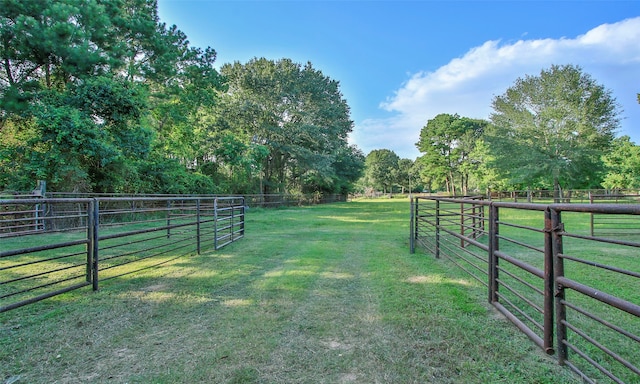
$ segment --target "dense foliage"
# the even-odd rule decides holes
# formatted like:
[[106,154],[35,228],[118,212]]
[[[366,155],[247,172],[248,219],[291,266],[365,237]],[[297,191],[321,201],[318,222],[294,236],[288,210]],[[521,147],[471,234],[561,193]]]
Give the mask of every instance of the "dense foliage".
[[623,189],[640,187],[640,164],[637,160],[640,150],[627,136],[615,139],[615,133],[619,126],[619,106],[608,90],[579,68],[571,65],[554,66],[535,76],[526,76],[517,80],[505,93],[494,98],[491,121],[476,120],[448,114],[440,114],[427,122],[416,145],[423,155],[416,160],[411,172],[417,176],[427,189],[443,190],[451,194],[467,194],[473,191],[520,189],[552,189],[561,194],[563,190],[593,188]]
[[[349,191],[349,184],[359,177],[364,158],[360,151],[347,145],[347,135],[352,129],[353,124],[349,117],[349,107],[339,91],[339,84],[312,67],[311,62],[303,66],[286,59],[274,62],[266,59],[255,59],[245,64],[236,63],[223,65],[222,72],[227,80],[228,87],[224,99],[224,107],[221,116],[223,126],[227,128],[224,134],[229,145],[239,146],[249,153],[249,159],[244,163],[259,171],[261,191],[267,193],[290,191],[344,193]],[[251,167],[245,168],[244,174],[250,173]]]
[[38,180],[46,180],[50,190],[86,192],[170,193],[347,193],[353,190],[405,191],[440,190],[453,194],[466,194],[481,190],[540,188],[557,190],[602,187],[613,189],[640,188],[640,150],[628,137],[614,138],[619,124],[619,107],[611,93],[577,66],[553,66],[537,75],[520,78],[503,95],[495,96],[490,122],[448,114],[437,115],[422,128],[417,146],[423,155],[414,161],[400,158],[389,149],[377,149],[366,155],[346,141],[353,128],[349,108],[340,91],[339,84],[308,63],[302,65],[285,58],[277,61],[256,58],[246,63],[229,63],[215,69],[216,51],[191,47],[184,33],[159,21],[156,0],[0,0],[0,190],[31,190]]
[[597,187],[601,183],[605,168],[601,157],[609,150],[616,130],[619,126],[618,106],[611,93],[587,74],[583,73],[579,67],[569,66],[554,66],[541,72],[539,76],[530,76],[520,79],[502,95],[496,97],[493,103],[494,113],[490,116],[495,129],[487,136],[496,159],[494,165],[504,177],[516,183],[545,186],[554,190]]
[[159,22],[156,0],[0,0],[0,189],[30,190],[38,179],[46,180],[51,190],[89,192],[172,193],[347,192],[362,170],[364,155],[346,143],[346,136],[352,129],[348,106],[341,96],[338,83],[327,78],[309,64],[303,67],[288,60],[276,62],[260,59],[249,63],[224,66],[221,74],[214,68],[215,50],[191,47],[185,35],[178,29]]

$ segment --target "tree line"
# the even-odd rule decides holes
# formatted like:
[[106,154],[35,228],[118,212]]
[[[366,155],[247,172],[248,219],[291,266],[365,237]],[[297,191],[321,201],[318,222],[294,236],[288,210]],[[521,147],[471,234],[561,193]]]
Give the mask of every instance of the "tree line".
[[561,197],[564,190],[604,188],[611,190],[640,188],[640,147],[631,141],[629,136],[614,136],[619,128],[621,108],[609,91],[576,65],[554,65],[535,76],[527,76],[518,79],[504,94],[494,97],[492,102],[493,112],[488,120],[474,119],[452,114],[440,114],[427,121],[416,144],[422,155],[415,160],[401,159],[391,150],[374,150],[367,156],[365,174],[360,184],[361,188],[372,187],[388,192],[393,188],[404,190],[413,177],[412,190],[444,191],[451,195],[465,195],[476,192],[536,189],[554,190]]
[[407,191],[444,191],[454,195],[487,190],[548,189],[561,190],[591,188],[624,189],[640,187],[640,149],[626,136],[616,137],[621,111],[611,92],[575,65],[556,66],[541,71],[540,75],[520,78],[503,94],[492,99],[493,112],[487,121],[450,114],[437,115],[422,128],[417,146],[422,155],[415,160],[402,159],[389,149],[372,150],[366,157],[357,147],[348,144],[347,137],[353,128],[349,108],[338,83],[308,63],[257,58],[245,63],[227,63],[215,69],[216,50],[192,47],[183,31],[159,21],[156,0],[0,0],[0,190],[31,190],[37,180],[45,180],[52,191],[136,193],[347,193],[353,190]]
[[277,61],[256,58],[246,63],[229,63],[215,69],[216,51],[209,47],[203,49],[191,46],[186,35],[177,28],[159,22],[156,0],[0,0],[0,190],[31,190],[37,180],[46,180],[50,189],[58,191],[140,193],[289,193],[301,192],[347,193],[361,174],[365,157],[358,148],[347,143],[347,136],[353,128],[349,108],[337,82],[324,75],[309,63],[302,65],[285,58]]

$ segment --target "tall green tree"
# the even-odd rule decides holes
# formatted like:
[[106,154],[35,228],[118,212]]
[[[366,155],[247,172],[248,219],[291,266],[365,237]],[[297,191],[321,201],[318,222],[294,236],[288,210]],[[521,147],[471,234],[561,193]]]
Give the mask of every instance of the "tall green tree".
[[352,129],[353,124],[349,117],[349,108],[339,89],[339,83],[325,76],[309,63],[303,66],[288,59],[273,61],[262,58],[252,60],[245,64],[237,63],[224,65],[220,71],[227,78],[228,91],[222,96],[227,107],[224,111],[224,124],[232,128],[237,136],[244,139],[247,145],[257,144],[266,147],[269,153],[264,159],[262,166],[261,188],[263,193],[302,191],[333,191],[337,189],[335,163],[337,158],[347,145],[347,135]]
[[514,183],[546,183],[561,195],[562,189],[592,187],[600,184],[603,169],[602,156],[608,149],[619,124],[619,106],[610,91],[576,66],[569,65],[561,66],[554,65],[550,69],[542,70],[539,76],[526,76],[517,80],[504,94],[494,98],[491,120],[497,129],[490,137],[491,147],[495,154],[494,166]]
[[[31,189],[35,179],[45,179],[53,189],[116,192],[140,192],[159,183],[147,180],[152,172],[147,172],[153,162],[167,163],[161,157],[194,159],[196,151],[190,146],[179,146],[178,142],[202,142],[194,138],[196,130],[183,128],[195,121],[197,114],[212,89],[219,86],[220,80],[212,66],[216,54],[210,49],[203,51],[189,47],[185,35],[174,26],[169,28],[159,22],[156,0],[36,0],[30,1],[0,0],[0,131],[0,152],[6,160],[0,163],[4,188]],[[194,106],[183,110],[171,107],[177,100]],[[184,175],[174,180],[189,179],[185,170]],[[161,152],[151,155],[154,148],[160,148]],[[148,113],[153,109],[155,119]],[[164,192],[159,189],[145,192]]]
[[482,135],[488,123],[486,121],[463,118],[456,114],[440,114],[428,121],[421,131],[420,138],[416,146],[423,154],[420,161],[430,165],[424,169],[423,176],[433,182],[439,184],[443,183],[448,193],[454,195],[460,192],[465,195],[469,187],[469,180],[472,173],[477,169],[478,163],[471,157],[474,152],[476,142]]
[[146,154],[151,136],[148,129],[140,128],[140,122],[146,108],[145,89],[138,84],[127,82],[117,76],[117,71],[122,67],[125,44],[114,31],[119,29],[113,22],[124,11],[110,2],[61,0],[20,1],[2,0],[0,4],[0,49],[3,64],[0,70],[0,128],[6,135],[20,140],[0,140],[0,151],[10,158],[8,162],[13,168],[3,170],[16,176],[7,182],[9,187],[29,188],[36,178],[47,179],[54,188],[87,190],[105,183],[103,178],[122,168],[128,156]]
[[415,187],[416,183],[415,177],[412,174],[412,170],[414,163],[414,161],[410,159],[398,159],[398,168],[396,172],[396,184],[400,186],[402,190],[402,193],[405,193],[405,190],[411,191],[411,187]]
[[388,149],[376,149],[378,150],[373,150],[366,156],[365,163],[365,173],[366,183],[378,190],[382,190],[384,193],[391,192],[393,187],[397,180],[398,166],[400,159],[396,153]]

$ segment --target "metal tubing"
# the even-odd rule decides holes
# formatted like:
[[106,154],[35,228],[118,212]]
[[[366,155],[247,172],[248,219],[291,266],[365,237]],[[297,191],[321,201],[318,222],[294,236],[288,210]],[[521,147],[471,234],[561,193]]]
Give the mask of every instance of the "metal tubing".
[[83,239],[84,240],[79,240],[66,242],[40,246],[32,247],[0,252],[0,258],[2,258],[24,254],[28,253],[32,253],[41,251],[57,249],[71,246],[84,244],[88,241]]
[[[557,352],[557,357],[559,365],[564,365],[568,358],[568,349],[565,340],[567,340],[567,328],[565,324],[566,320],[566,308],[564,304],[565,296],[565,291],[563,287],[557,283],[558,279],[564,275],[564,261],[560,256],[563,252],[563,247],[562,238],[558,231],[552,231],[552,253],[554,266],[553,270],[553,274],[555,305]],[[549,212],[551,223],[551,228],[559,228],[561,221],[560,212],[550,207]]]
[[542,339],[519,319],[515,316],[501,304],[497,302],[493,302],[493,306],[508,319],[519,329],[533,341],[537,345],[544,350],[544,343]]
[[[551,210],[547,209],[545,213],[544,253],[544,311],[543,315],[544,319],[544,331],[543,329],[544,348],[547,354],[554,354],[554,333],[553,329],[554,325],[554,290],[553,269],[554,252],[561,248],[562,237],[557,235],[557,232],[562,226],[560,215],[552,215]],[[556,240],[560,242],[558,246],[554,247],[554,235],[556,236]]]
[[218,201],[217,197],[214,201],[214,250],[218,250]]
[[557,283],[559,287],[572,289],[582,294],[609,305],[640,318],[640,306],[633,303],[590,287],[579,283],[565,277],[557,277]]
[[86,286],[91,284],[87,282],[83,282],[66,288],[50,292],[37,296],[33,297],[29,299],[14,303],[8,305],[0,308],[0,313],[4,312],[24,306],[30,304],[64,293]]
[[440,258],[440,200],[436,200],[435,217],[436,221],[435,230],[435,256],[436,258]]
[[489,233],[488,272],[489,295],[488,299],[490,303],[498,303],[498,294],[497,296],[498,289],[497,280],[499,275],[498,270],[498,258],[496,254],[498,250],[498,226],[499,212],[497,207],[493,203],[489,207],[490,211],[489,218]]
[[412,198],[410,201],[410,235],[409,239],[410,247],[410,253],[413,254],[415,253],[414,234],[414,230],[416,223],[415,224],[414,206],[414,202]]
[[201,214],[200,207],[200,200],[199,198],[196,202],[196,243],[197,243],[196,247],[196,251],[199,256],[201,252],[201,247],[200,218],[200,212]]
[[94,209],[94,205],[96,204],[95,199],[88,203],[87,216],[87,244],[86,277],[87,282],[92,282],[92,268],[94,257],[94,238],[95,240],[94,231],[94,218],[92,213]]
[[100,210],[99,206],[99,202],[97,199],[93,199],[92,209],[89,213],[89,215],[92,219],[92,223],[91,227],[93,227],[92,236],[92,245],[93,249],[92,256],[92,287],[93,291],[97,291],[99,288],[99,237],[99,214]]
[[169,238],[171,237],[171,208],[172,210],[171,200],[167,200],[166,205],[167,203],[166,225],[167,229],[167,233],[166,237]]

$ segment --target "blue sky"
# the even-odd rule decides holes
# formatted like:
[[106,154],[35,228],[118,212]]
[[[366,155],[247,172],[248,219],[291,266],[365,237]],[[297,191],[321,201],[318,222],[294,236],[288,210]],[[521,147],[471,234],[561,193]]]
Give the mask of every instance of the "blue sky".
[[214,48],[218,54],[217,65],[238,61],[244,63],[255,57],[272,59],[289,58],[301,64],[310,61],[316,69],[340,83],[342,92],[351,109],[351,117],[355,124],[349,140],[366,154],[374,149],[391,149],[401,157],[413,159],[420,155],[414,144],[427,121],[440,113],[453,113],[472,118],[488,118],[493,97],[501,94],[521,76],[536,75],[553,64],[576,64],[612,92],[623,109],[620,135],[629,135],[635,143],[640,143],[640,108],[636,94],[640,92],[640,0],[577,1],[498,1],[363,1],[359,0],[343,1],[283,1],[158,0],[161,22],[177,25],[186,34],[193,46]]

